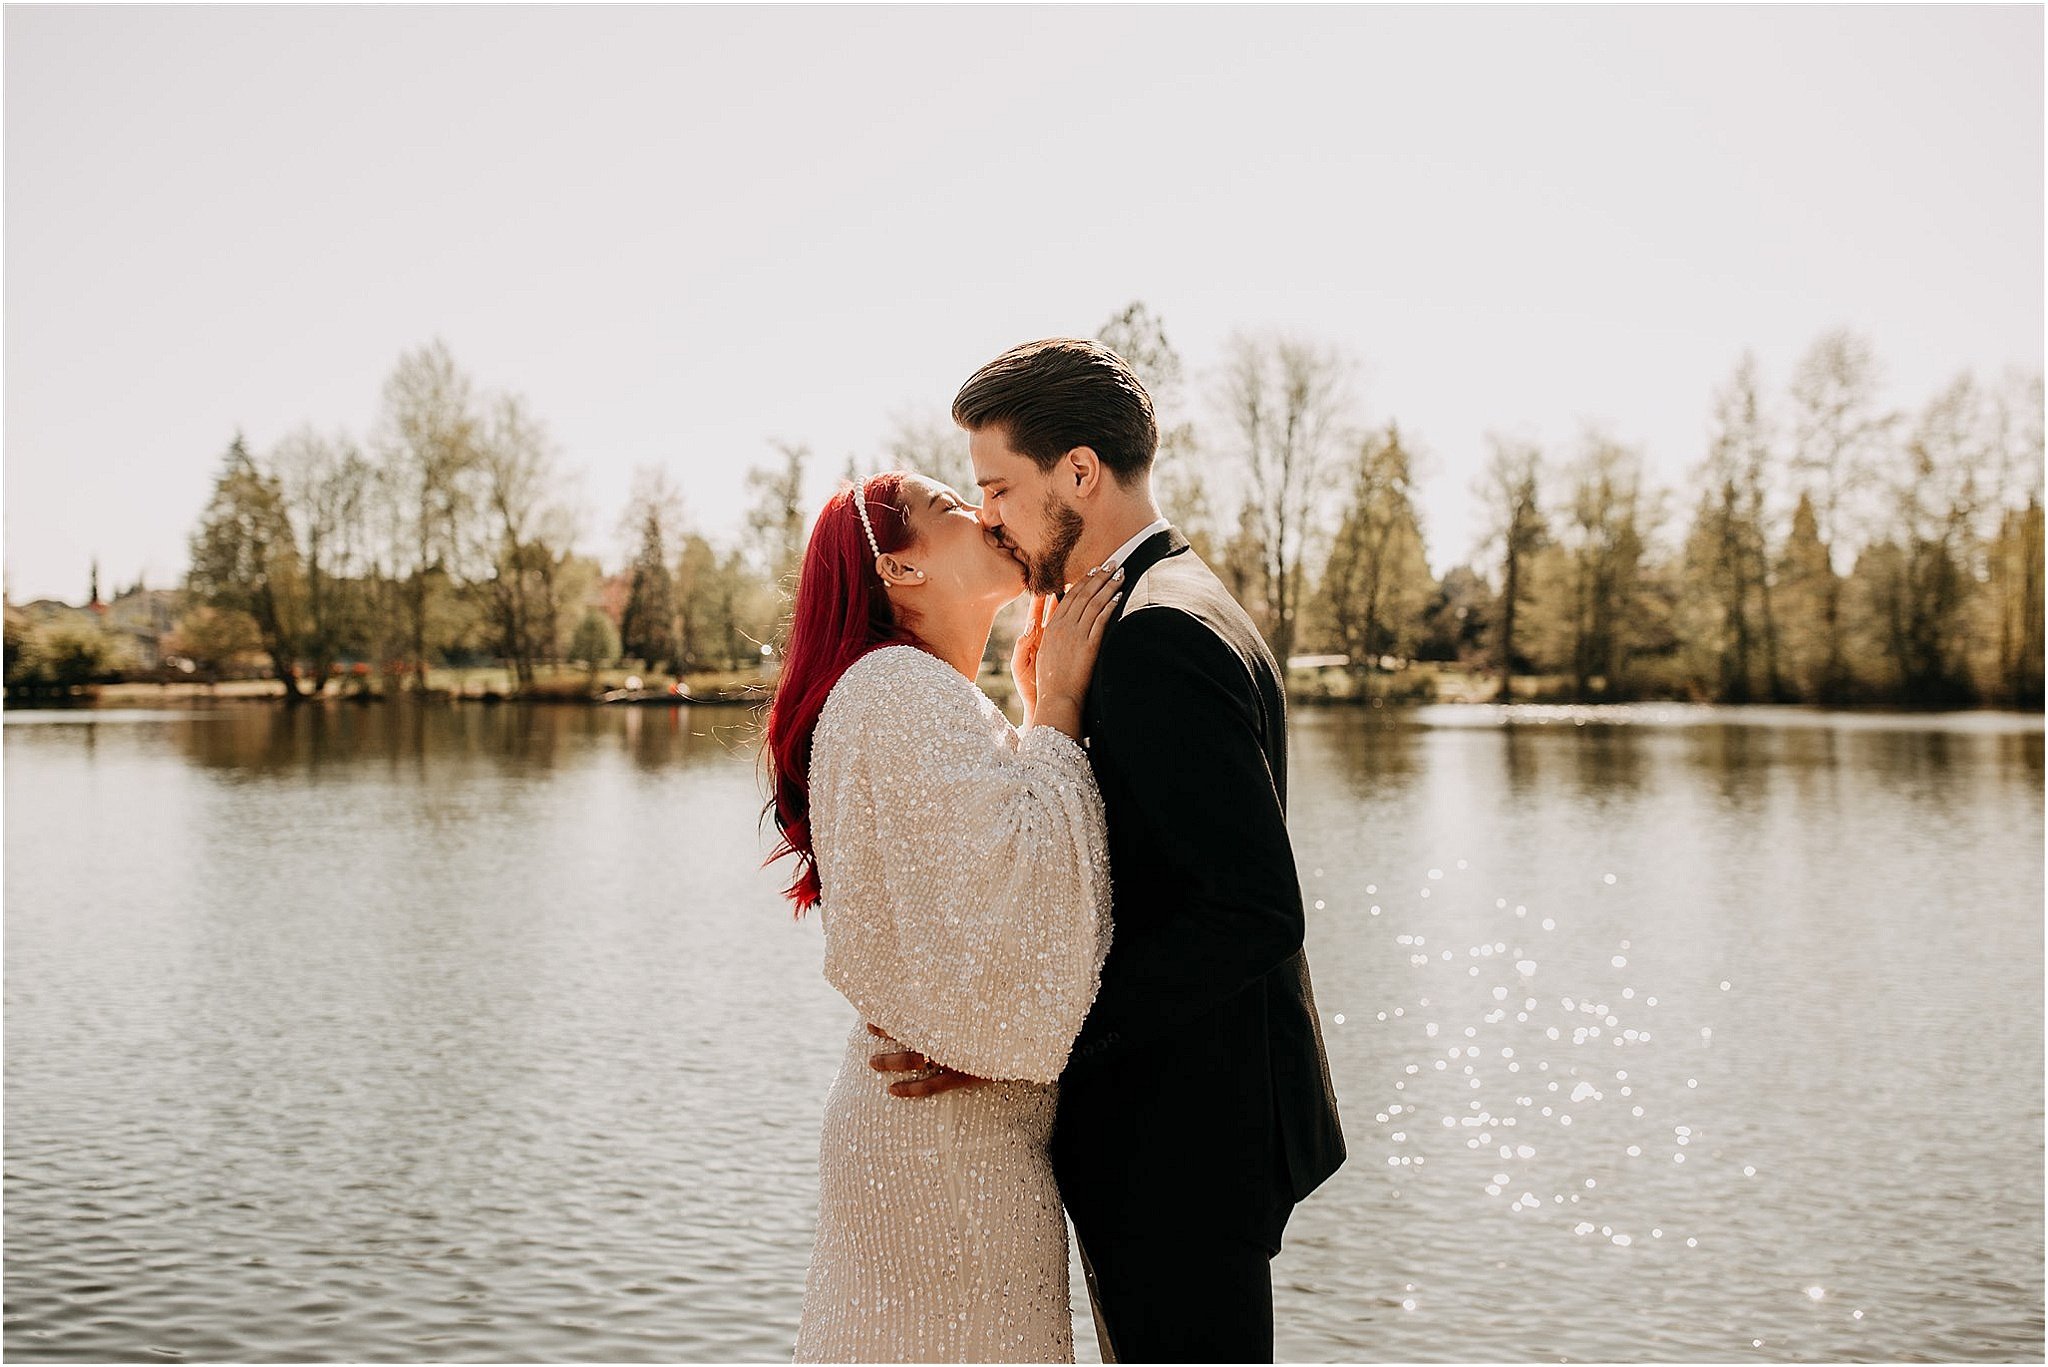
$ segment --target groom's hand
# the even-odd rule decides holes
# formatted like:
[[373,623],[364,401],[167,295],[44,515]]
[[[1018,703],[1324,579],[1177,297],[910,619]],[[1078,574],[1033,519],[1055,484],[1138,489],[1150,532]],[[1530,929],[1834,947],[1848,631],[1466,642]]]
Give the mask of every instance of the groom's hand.
[[[892,1095],[902,1098],[917,1098],[934,1095],[956,1088],[984,1085],[988,1080],[946,1068],[916,1051],[893,1051],[871,1055],[870,1066],[877,1071],[887,1073],[916,1072],[930,1070],[927,1076],[893,1083],[887,1088]],[[867,1024],[868,1031],[879,1038],[888,1038],[887,1033],[872,1023]]]

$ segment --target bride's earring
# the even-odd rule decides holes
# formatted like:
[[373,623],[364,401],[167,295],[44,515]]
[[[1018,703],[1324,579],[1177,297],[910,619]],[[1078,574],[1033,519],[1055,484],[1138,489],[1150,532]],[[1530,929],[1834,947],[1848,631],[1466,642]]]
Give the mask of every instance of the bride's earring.
[[891,555],[885,554],[877,558],[876,567],[885,584],[889,585],[892,575],[900,573],[909,575],[919,582],[925,580],[926,576],[923,570],[903,565]]

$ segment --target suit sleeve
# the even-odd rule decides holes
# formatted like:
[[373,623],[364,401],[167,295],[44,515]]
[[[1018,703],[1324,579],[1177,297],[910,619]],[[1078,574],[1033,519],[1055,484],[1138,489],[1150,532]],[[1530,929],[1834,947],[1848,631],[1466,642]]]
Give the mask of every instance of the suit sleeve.
[[1293,957],[1303,946],[1305,926],[1297,874],[1281,801],[1262,746],[1259,702],[1252,679],[1239,656],[1202,622],[1174,607],[1134,609],[1114,625],[1097,660],[1102,714],[1093,740],[1098,768],[1116,791],[1112,820],[1133,825],[1130,840],[1158,853],[1162,887],[1119,890],[1119,906],[1133,909],[1120,925],[1087,1035],[1124,1043],[1169,1029],[1177,1022],[1233,996]]

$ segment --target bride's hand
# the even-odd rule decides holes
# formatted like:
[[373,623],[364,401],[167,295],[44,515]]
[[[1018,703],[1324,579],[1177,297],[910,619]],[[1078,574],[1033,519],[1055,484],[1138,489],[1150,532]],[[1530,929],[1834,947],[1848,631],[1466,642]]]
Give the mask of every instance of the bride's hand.
[[1043,635],[1045,612],[1053,600],[1049,596],[1033,595],[1030,599],[1025,629],[1019,636],[1012,653],[1011,665],[1013,680],[1023,708],[1025,726],[1031,725],[1036,711],[1037,695],[1037,658]]
[[1052,726],[1079,740],[1081,707],[1111,610],[1121,595],[1122,569],[1107,574],[1100,565],[1068,590],[1048,617],[1037,646],[1035,723]]

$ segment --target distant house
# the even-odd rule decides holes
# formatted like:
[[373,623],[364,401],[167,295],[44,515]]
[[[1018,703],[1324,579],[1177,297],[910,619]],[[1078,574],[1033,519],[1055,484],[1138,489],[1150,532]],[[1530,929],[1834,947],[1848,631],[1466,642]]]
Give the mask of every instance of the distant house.
[[118,655],[126,669],[155,670],[163,663],[163,640],[173,629],[183,605],[183,591],[172,589],[149,590],[139,584],[108,602],[97,602],[77,607],[49,597],[8,606],[10,618],[31,627],[67,621],[96,627],[123,643],[124,651]]
[[146,589],[139,583],[104,606],[100,619],[104,630],[121,637],[130,644],[134,668],[149,670],[159,668],[163,661],[163,640],[173,630],[184,603],[184,591],[175,589]]
[[32,625],[43,625],[68,619],[83,623],[98,623],[99,616],[88,608],[74,606],[55,599],[43,598],[11,606]]

